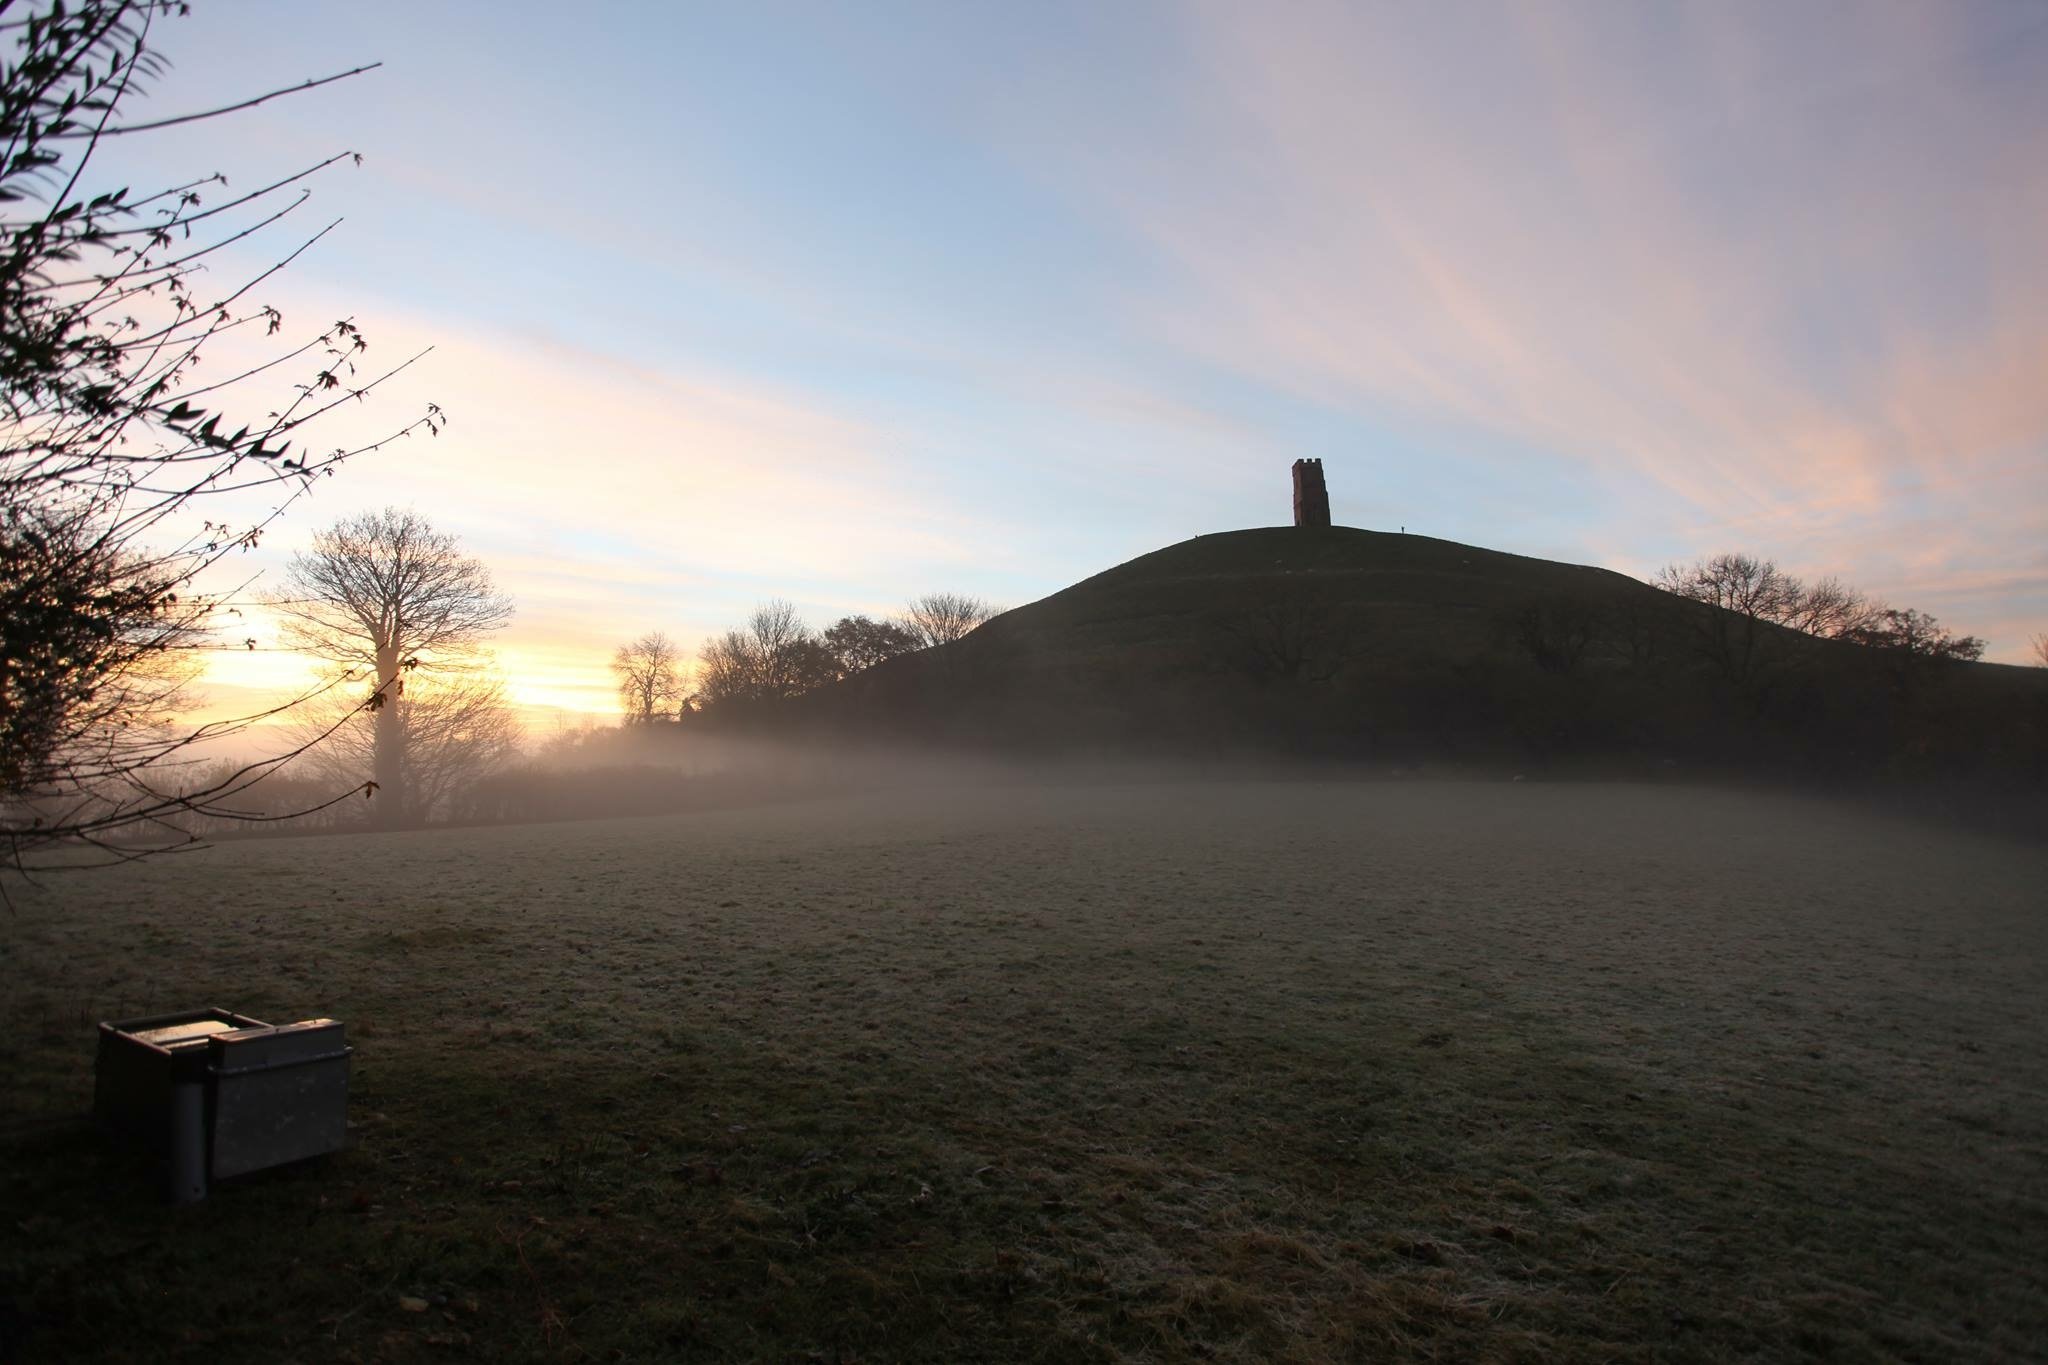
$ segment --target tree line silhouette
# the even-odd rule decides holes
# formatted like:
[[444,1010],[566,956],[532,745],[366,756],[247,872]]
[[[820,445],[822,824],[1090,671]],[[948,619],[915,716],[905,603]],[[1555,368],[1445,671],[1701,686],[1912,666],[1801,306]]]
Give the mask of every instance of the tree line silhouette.
[[702,643],[694,674],[688,674],[681,650],[662,631],[651,632],[618,648],[611,663],[625,720],[631,725],[704,718],[713,721],[754,714],[854,676],[893,658],[960,640],[998,612],[984,600],[967,594],[934,591],[912,600],[900,617],[879,620],[865,615],[845,616],[820,631],[806,624],[789,601],[776,599],[757,605],[744,624],[725,631]]

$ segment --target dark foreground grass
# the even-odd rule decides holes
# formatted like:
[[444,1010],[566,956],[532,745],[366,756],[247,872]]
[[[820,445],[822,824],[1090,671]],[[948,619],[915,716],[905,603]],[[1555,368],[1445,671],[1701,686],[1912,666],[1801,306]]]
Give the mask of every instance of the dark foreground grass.
[[[2048,1352],[2044,852],[1792,801],[1638,787],[1238,785],[958,790],[608,824],[244,844],[32,893],[6,922],[0,1092],[0,1359],[260,1360],[355,1359],[1183,1360],[2030,1359]],[[207,1002],[270,1018],[342,1016],[358,1047],[348,1152],[224,1187],[202,1208],[158,1207],[143,1169],[66,1117],[88,1106],[93,1021]]]

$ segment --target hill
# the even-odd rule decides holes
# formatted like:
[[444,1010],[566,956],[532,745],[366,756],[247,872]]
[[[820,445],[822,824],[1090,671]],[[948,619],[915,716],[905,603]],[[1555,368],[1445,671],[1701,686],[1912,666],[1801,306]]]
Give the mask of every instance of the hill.
[[1412,762],[1440,761],[1554,768],[1583,765],[2041,781],[2048,719],[2048,672],[1999,665],[1943,663],[1805,635],[1684,600],[1612,571],[1520,556],[1433,538],[1353,529],[1283,527],[1208,534],[1144,555],[996,618],[955,644],[894,660],[799,703],[804,725],[838,734],[1005,749],[1170,752],[1194,757],[1261,752]]

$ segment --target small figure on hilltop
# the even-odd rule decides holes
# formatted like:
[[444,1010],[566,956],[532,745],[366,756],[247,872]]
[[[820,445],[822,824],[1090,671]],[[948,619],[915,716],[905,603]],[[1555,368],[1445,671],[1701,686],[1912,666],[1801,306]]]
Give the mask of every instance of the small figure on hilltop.
[[1298,527],[1314,527],[1327,528],[1331,526],[1331,516],[1321,459],[1305,459],[1294,461],[1293,470],[1294,524]]

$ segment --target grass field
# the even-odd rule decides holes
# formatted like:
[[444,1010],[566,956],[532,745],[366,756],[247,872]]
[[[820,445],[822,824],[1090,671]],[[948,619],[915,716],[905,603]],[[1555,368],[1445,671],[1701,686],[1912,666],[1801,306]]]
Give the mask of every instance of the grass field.
[[[2042,1359],[2048,1337],[2048,851],[1786,798],[1659,787],[1307,782],[936,788],[661,819],[243,843],[59,882],[0,913],[0,1359],[1345,1360]],[[343,1017],[356,1045],[352,1147],[337,1157],[224,1186],[199,1208],[159,1207],[141,1169],[70,1119],[88,1108],[94,1020],[212,1003],[273,1019]]]

